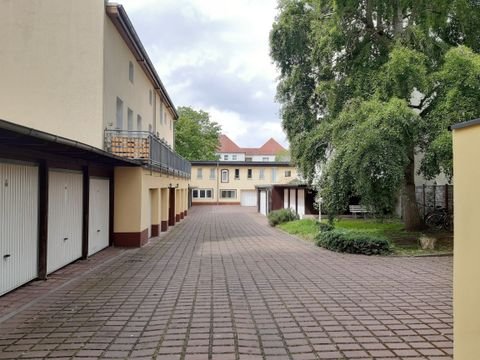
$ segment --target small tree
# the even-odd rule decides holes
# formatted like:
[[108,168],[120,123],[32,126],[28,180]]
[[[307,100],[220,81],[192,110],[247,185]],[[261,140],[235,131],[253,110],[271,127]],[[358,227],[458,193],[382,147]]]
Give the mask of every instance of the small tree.
[[216,152],[219,146],[219,138],[221,131],[221,127],[218,123],[211,121],[208,113],[201,110],[197,111],[189,107],[178,107],[179,118],[176,122],[175,129],[175,151],[189,160],[217,160]]

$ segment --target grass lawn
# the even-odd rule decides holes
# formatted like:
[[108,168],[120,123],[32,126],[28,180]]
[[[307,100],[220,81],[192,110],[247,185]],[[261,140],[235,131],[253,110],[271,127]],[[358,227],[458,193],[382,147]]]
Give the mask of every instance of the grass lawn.
[[[394,250],[393,255],[420,255],[450,253],[453,251],[453,241],[451,233],[436,233],[406,232],[401,221],[394,219],[383,220],[373,219],[340,219],[335,221],[335,227],[343,229],[354,230],[360,232],[366,232],[388,238],[394,246]],[[279,225],[279,228],[291,234],[296,235],[311,242],[313,242],[318,229],[317,221],[312,219],[304,219],[286,223]],[[424,234],[428,236],[433,236],[437,238],[437,245],[435,250],[425,250],[421,249],[418,238]]]

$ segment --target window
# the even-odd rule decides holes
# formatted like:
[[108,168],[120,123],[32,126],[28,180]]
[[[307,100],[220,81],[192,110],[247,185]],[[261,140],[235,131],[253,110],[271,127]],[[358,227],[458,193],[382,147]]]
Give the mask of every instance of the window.
[[201,168],[197,168],[197,179],[202,179],[203,177],[203,169]]
[[141,131],[143,130],[142,125],[142,117],[139,115],[137,115],[137,131]]
[[224,199],[236,199],[236,190],[221,190],[221,198]]
[[237,155],[235,154],[233,155],[232,156],[232,160],[237,160]]
[[269,157],[262,157],[262,161],[264,162],[268,162],[269,161]]
[[216,170],[215,168],[211,168],[210,171],[210,178],[211,180],[215,180],[216,176]]
[[152,90],[149,90],[149,104],[152,105],[153,97],[153,95]]
[[235,178],[236,180],[240,179],[240,169],[235,169]]
[[247,177],[248,179],[252,179],[253,175],[253,170],[251,169],[247,169]]
[[285,173],[285,177],[291,177],[291,170],[286,170]]
[[247,157],[246,156],[245,161],[250,162],[252,161],[252,157]]
[[228,183],[229,181],[229,171],[227,169],[223,169],[222,171],[221,169],[221,182],[224,183]]
[[129,80],[133,85],[134,79],[134,67],[132,62],[130,60],[129,65]]
[[213,190],[211,189],[194,189],[192,192],[192,197],[195,199],[212,199],[213,197]]
[[123,130],[123,101],[119,98],[117,96],[116,103],[116,129]]
[[133,131],[133,111],[129,108],[128,107],[127,120],[127,130],[129,131]]
[[163,113],[164,115],[163,108],[163,102],[160,102],[160,107],[159,116],[160,124],[161,126],[164,122]]
[[224,160],[228,160],[229,158],[229,156],[228,155],[224,155]]
[[272,168],[271,171],[271,180],[272,182],[276,182],[276,170],[277,170],[276,168]]
[[259,179],[262,180],[265,178],[265,169],[259,169]]

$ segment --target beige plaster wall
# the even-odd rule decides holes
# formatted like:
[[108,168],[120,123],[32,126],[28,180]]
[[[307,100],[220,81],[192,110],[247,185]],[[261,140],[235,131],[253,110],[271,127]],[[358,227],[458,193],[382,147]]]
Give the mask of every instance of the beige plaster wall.
[[480,236],[478,226],[478,222],[480,218],[480,167],[476,161],[480,156],[480,125],[475,125],[453,131],[454,159],[454,207],[455,211],[454,218],[454,341],[454,360],[465,360],[478,359],[480,352],[480,264],[478,256],[480,252]]
[[[128,107],[133,111],[134,127],[137,131],[136,124],[138,114],[142,117],[142,131],[149,131],[149,124],[156,135],[158,131],[158,136],[165,139],[168,144],[173,147],[173,125],[171,130],[167,121],[166,125],[162,119],[166,115],[173,119],[171,112],[162,102],[160,97],[154,89],[152,84],[128,47],[109,18],[105,15],[105,46],[104,51],[105,61],[104,84],[104,96],[105,100],[104,105],[105,118],[103,128],[116,129],[117,96],[123,101],[123,129],[127,131],[128,117]],[[129,78],[129,65],[130,61],[133,65],[134,69],[134,79],[132,84]],[[152,101],[150,104],[150,92],[152,92]]]
[[105,11],[103,1],[95,0],[70,1],[60,0],[0,0],[0,118],[6,120],[79,141],[99,148],[103,147],[102,119],[103,115],[103,40]]
[[[137,233],[147,229],[151,218],[151,224],[156,225],[160,224],[162,220],[168,220],[168,188],[171,183],[174,187],[178,183],[177,195],[182,191],[186,192],[188,188],[188,180],[165,175],[147,170],[140,167],[117,167],[115,169],[114,232],[119,233]],[[176,213],[180,212],[179,203]],[[147,212],[150,208],[151,212]]]
[[[191,186],[194,188],[205,189],[213,189],[213,199],[193,199],[192,203],[216,203],[219,190],[236,190],[236,199],[217,199],[221,203],[239,203],[241,199],[241,190],[255,190],[255,186],[278,184],[285,184],[297,178],[297,169],[293,166],[269,166],[267,162],[265,166],[250,166],[241,164],[234,166],[223,166],[221,162],[218,166],[206,166],[192,165],[192,172]],[[222,183],[220,175],[223,169],[229,170],[229,183]],[[271,174],[272,168],[276,168],[276,181],[272,181]],[[247,179],[247,169],[253,169],[252,179]],[[239,179],[234,179],[235,169],[240,169],[240,175]],[[197,169],[202,167],[202,178],[197,178]],[[215,179],[210,179],[210,169],[215,169]],[[264,179],[259,178],[260,169],[264,169]],[[291,171],[291,177],[285,177],[285,171]]]

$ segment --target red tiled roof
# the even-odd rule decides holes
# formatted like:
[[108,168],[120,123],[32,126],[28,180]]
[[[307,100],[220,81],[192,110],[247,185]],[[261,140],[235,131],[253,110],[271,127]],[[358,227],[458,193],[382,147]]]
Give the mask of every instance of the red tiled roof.
[[276,155],[280,152],[285,151],[285,148],[272,138],[271,138],[264,144],[259,148],[241,148],[225,135],[222,134],[220,137],[220,146],[218,152],[223,153],[244,153],[247,155]]
[[220,145],[218,151],[218,152],[223,153],[241,153],[245,152],[229,138],[225,135],[223,133],[220,137],[219,142],[220,140]]

